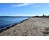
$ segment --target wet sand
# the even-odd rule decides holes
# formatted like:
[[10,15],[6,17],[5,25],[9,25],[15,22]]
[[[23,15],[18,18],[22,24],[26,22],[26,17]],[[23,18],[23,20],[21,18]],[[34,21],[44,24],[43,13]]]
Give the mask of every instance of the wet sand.
[[30,19],[26,20],[23,22],[12,27],[2,32],[0,32],[0,36],[49,36],[49,18],[28,18]]

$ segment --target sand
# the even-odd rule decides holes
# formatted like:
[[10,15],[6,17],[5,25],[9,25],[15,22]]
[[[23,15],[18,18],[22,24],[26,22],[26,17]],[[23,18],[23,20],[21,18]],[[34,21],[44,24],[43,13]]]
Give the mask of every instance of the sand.
[[0,36],[49,36],[49,18],[28,18],[30,19],[26,20],[23,22],[14,26],[15,27],[12,27],[0,33]]

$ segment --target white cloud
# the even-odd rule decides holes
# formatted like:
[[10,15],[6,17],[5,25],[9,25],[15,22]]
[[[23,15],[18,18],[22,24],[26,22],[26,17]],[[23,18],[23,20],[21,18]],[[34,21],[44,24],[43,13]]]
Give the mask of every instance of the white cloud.
[[24,3],[20,4],[16,5],[17,4],[11,6],[15,7],[18,7],[27,6],[35,3]]

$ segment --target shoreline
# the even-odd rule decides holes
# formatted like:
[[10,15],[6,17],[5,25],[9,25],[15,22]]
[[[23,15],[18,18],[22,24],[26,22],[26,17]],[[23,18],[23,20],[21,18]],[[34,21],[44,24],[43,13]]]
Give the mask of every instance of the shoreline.
[[2,32],[15,26],[16,25],[20,24],[29,19],[29,18],[22,20],[21,22],[8,25],[9,26],[1,29],[0,28],[0,33],[2,33]]
[[0,36],[48,36],[49,34],[49,19],[48,21],[49,18],[31,18],[33,17],[26,19],[17,24],[12,25],[12,27],[10,24],[10,27],[0,31]]

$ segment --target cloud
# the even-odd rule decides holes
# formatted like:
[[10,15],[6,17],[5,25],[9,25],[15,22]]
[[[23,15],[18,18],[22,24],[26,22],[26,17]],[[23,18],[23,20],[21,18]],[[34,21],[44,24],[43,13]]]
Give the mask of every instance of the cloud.
[[33,3],[24,3],[20,4],[16,5],[17,4],[11,6],[15,7],[19,7],[31,5]]

